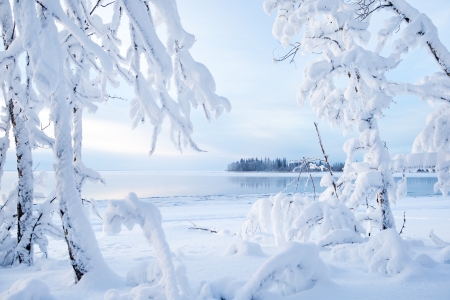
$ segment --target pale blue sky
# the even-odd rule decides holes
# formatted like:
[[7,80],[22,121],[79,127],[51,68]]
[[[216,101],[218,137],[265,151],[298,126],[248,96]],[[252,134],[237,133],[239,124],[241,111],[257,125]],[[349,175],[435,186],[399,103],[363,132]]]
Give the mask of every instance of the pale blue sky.
[[[217,93],[228,98],[232,104],[232,111],[209,124],[204,119],[201,111],[193,111],[194,133],[193,138],[206,153],[199,153],[187,148],[182,156],[171,146],[166,125],[154,155],[149,157],[151,127],[147,123],[131,132],[131,123],[128,116],[129,102],[111,101],[105,105],[100,105],[99,111],[94,115],[85,114],[84,131],[84,161],[87,166],[100,170],[224,170],[228,163],[243,157],[285,157],[289,159],[321,155],[314,129],[313,122],[318,120],[326,149],[332,161],[344,161],[345,155],[341,146],[348,136],[344,138],[339,130],[332,131],[326,122],[319,121],[309,106],[299,107],[296,101],[296,93],[301,82],[304,66],[310,57],[297,57],[296,65],[285,62],[276,64],[272,63],[272,53],[281,55],[286,52],[271,35],[273,17],[265,14],[262,8],[263,0],[177,0],[182,23],[186,30],[195,35],[197,40],[191,51],[195,59],[205,64],[214,76],[217,88]],[[382,139],[386,141],[391,154],[410,151],[413,140],[425,124],[425,116],[433,110],[429,105],[411,97],[402,97],[385,113],[386,117],[379,121]],[[411,4],[429,16],[438,28],[440,37],[444,44],[450,49],[450,4],[448,0],[410,0]],[[437,65],[424,49],[416,49],[391,76],[407,81],[415,82],[423,76],[438,70]],[[52,155],[46,151],[40,150],[35,153],[35,165],[40,164],[39,169],[51,169]],[[110,92],[128,98],[130,87],[123,86]],[[15,154],[11,150],[8,154],[7,169],[14,169]]]

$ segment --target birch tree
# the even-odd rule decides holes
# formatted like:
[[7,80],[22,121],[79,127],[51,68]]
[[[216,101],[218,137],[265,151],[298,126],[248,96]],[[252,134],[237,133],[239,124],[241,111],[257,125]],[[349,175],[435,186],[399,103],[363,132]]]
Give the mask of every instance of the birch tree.
[[33,203],[34,193],[33,188],[32,149],[39,145],[52,145],[52,139],[48,137],[36,127],[39,123],[36,111],[42,106],[31,86],[31,69],[27,63],[25,85],[21,81],[21,71],[18,64],[18,60],[23,51],[19,41],[12,45],[16,39],[16,35],[10,3],[4,0],[0,5],[1,24],[4,50],[7,54],[4,59],[5,67],[3,71],[3,94],[9,116],[4,119],[4,126],[5,136],[2,143],[2,162],[0,167],[3,169],[7,146],[9,146],[8,135],[11,124],[15,142],[18,177],[17,196],[17,242],[14,259],[21,263],[32,264],[33,260],[33,227],[35,220],[33,216]]
[[[174,1],[115,1],[112,21],[106,24],[94,13],[97,8],[103,7],[101,0],[92,6],[86,1],[65,0],[63,9],[59,1],[16,0],[14,4],[14,20],[18,30],[17,48],[28,56],[27,75],[42,98],[49,100],[55,140],[53,147],[55,158],[56,192],[55,196],[59,203],[59,212],[72,266],[77,281],[89,272],[103,272],[108,269],[99,250],[94,233],[83,210],[80,197],[82,184],[85,179],[102,180],[98,173],[84,167],[81,161],[82,129],[82,108],[96,109],[93,102],[103,100],[106,96],[106,86],[108,82],[115,87],[119,84],[115,77],[118,73],[129,84],[134,86],[135,96],[130,110],[134,126],[148,118],[154,127],[150,153],[154,152],[163,121],[167,118],[171,125],[171,137],[177,148],[188,145],[196,150],[201,151],[191,137],[193,126],[190,120],[190,108],[199,106],[203,108],[206,118],[210,121],[212,111],[217,118],[224,110],[229,111],[230,105],[227,99],[216,95],[214,79],[205,66],[194,61],[188,51],[195,41],[194,37],[183,30]],[[132,43],[124,57],[119,50],[120,41],[116,34],[124,12],[126,11]],[[154,14],[160,14],[168,29],[168,40],[165,46],[157,34]],[[173,99],[169,94],[172,80],[177,92],[177,98]],[[93,35],[102,40],[102,46],[98,45],[91,39]],[[8,58],[12,53],[11,47],[3,54]],[[141,60],[145,56],[146,67]]]

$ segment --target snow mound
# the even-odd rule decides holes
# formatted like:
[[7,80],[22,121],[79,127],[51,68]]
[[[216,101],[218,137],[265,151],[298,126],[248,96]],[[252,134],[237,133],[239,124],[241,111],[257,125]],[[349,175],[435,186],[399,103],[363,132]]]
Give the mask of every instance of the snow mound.
[[331,258],[333,261],[340,262],[347,262],[362,263],[365,261],[359,256],[358,251],[358,247],[361,245],[349,244],[341,244],[343,245],[338,245],[332,248],[331,251]]
[[162,271],[156,259],[151,259],[153,260],[142,262],[129,270],[126,276],[126,281],[128,286],[135,287],[143,283],[153,284],[157,283],[161,280],[162,276]]
[[328,246],[332,246],[340,244],[348,244],[361,243],[365,240],[356,232],[348,228],[343,228],[345,229],[341,229],[333,230],[331,231],[315,243],[319,246],[323,247]]
[[359,255],[368,263],[370,272],[374,272],[385,273],[389,275],[394,275],[401,272],[406,266],[412,262],[412,261],[408,254],[406,245],[397,232],[393,229],[389,229],[382,231],[376,235],[372,236],[368,242],[362,245],[359,249]]
[[444,248],[438,253],[437,258],[438,261],[443,263],[450,264],[450,246],[448,246]]
[[450,245],[441,239],[436,235],[435,235],[433,230],[431,230],[429,234],[430,239],[437,245],[440,246],[447,246]]
[[[132,296],[136,299],[145,299],[157,297],[162,297],[165,293],[164,289],[165,283],[163,275],[163,271],[157,259],[154,258],[148,261],[142,262],[130,269],[127,274],[126,279],[127,285],[133,287],[130,297]],[[173,261],[176,279],[183,295],[190,295],[191,292],[186,275],[186,270],[184,264],[176,258]],[[118,297],[114,290],[111,290],[111,296]],[[126,293],[120,296],[125,297]],[[116,299],[122,299],[120,297]],[[117,298],[110,298],[115,299]]]
[[133,296],[132,295],[128,293],[122,294],[117,290],[115,289],[111,289],[106,292],[104,296],[104,300],[133,300]]
[[414,261],[426,268],[432,268],[436,266],[437,264],[438,263],[434,260],[428,255],[424,253],[422,253],[420,254],[414,258]]
[[265,255],[261,248],[262,247],[258,244],[246,241],[240,241],[236,243],[229,246],[228,248],[224,253],[224,255],[233,256],[233,255],[240,256],[263,256]]
[[228,277],[225,277],[220,279],[213,282],[205,282],[201,283],[200,291],[198,299],[204,300],[227,299],[234,299],[235,294],[237,290],[238,290],[243,286],[244,282],[237,281]]
[[243,287],[236,294],[235,300],[257,299],[261,298],[268,299],[274,299],[295,294],[302,291],[310,289],[320,282],[325,282],[330,280],[328,276],[326,266],[320,258],[318,248],[315,244],[307,243],[287,242],[281,247],[281,251],[277,254],[269,258]]
[[51,295],[49,287],[45,283],[40,280],[33,278],[29,278],[27,279],[21,279],[15,282],[8,291],[6,291],[0,295],[0,299],[5,300],[53,300],[57,299]]

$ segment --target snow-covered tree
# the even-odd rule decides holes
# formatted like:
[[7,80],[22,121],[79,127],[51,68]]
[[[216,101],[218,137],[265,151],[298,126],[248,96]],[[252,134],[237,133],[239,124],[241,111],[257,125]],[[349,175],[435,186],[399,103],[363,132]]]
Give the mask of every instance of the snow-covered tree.
[[[102,0],[93,3],[83,0],[50,1],[18,0],[14,2],[13,15],[8,1],[2,1],[2,30],[5,48],[0,57],[0,63],[6,67],[5,85],[10,90],[4,91],[5,99],[13,99],[14,108],[8,117],[3,117],[5,136],[2,140],[2,166],[7,146],[8,122],[12,122],[19,157],[23,160],[23,174],[23,185],[31,199],[24,202],[19,198],[25,193],[19,191],[18,206],[23,202],[27,205],[26,215],[19,217],[20,223],[19,227],[29,231],[33,224],[27,221],[32,219],[32,171],[31,148],[37,143],[51,143],[55,155],[56,193],[65,238],[68,245],[69,255],[77,280],[92,270],[103,271],[107,269],[97,245],[94,234],[82,206],[80,196],[82,184],[86,178],[96,181],[102,181],[98,173],[85,167],[81,160],[82,130],[82,111],[85,107],[94,112],[96,108],[93,102],[102,100],[107,96],[106,89],[107,83],[118,87],[115,77],[118,73],[125,82],[134,86],[135,94],[131,109],[133,126],[147,118],[154,127],[150,153],[153,153],[164,119],[168,119],[171,125],[171,136],[177,148],[189,145],[196,150],[200,150],[192,139],[193,126],[190,120],[190,107],[201,106],[208,121],[212,111],[217,118],[224,110],[229,111],[230,107],[228,100],[215,94],[215,82],[205,66],[194,61],[188,51],[196,39],[182,28],[175,1],[114,1],[111,23],[105,23],[94,11],[106,6]],[[36,97],[49,103],[54,130],[55,142],[33,131],[38,116],[30,109]],[[126,12],[132,42],[126,55],[121,55],[119,48],[121,43],[116,33]],[[23,239],[24,247],[19,239],[19,249],[26,249],[17,255],[32,264],[32,237],[26,230]],[[26,84],[21,84],[18,60],[22,54],[26,57]],[[167,28],[167,42],[164,46],[155,28],[164,23]],[[172,82],[176,92],[175,100],[169,94]],[[31,139],[27,144],[25,137]],[[17,139],[18,133],[23,139]],[[101,45],[93,41],[100,41]]]
[[23,52],[20,40],[17,35],[10,4],[8,1],[3,1],[0,5],[1,28],[3,37],[4,57],[2,57],[2,83],[3,95],[8,116],[3,118],[2,130],[6,133],[1,142],[2,162],[0,167],[3,169],[6,151],[9,146],[8,136],[11,125],[15,141],[18,177],[17,196],[17,243],[14,257],[21,263],[32,264],[33,260],[33,243],[32,239],[33,225],[33,203],[34,193],[33,188],[32,149],[40,145],[52,145],[52,139],[47,137],[42,131],[38,129],[39,119],[37,115],[42,106],[41,102],[34,92],[31,81],[32,71],[28,63],[25,72],[26,76],[25,83],[21,82],[22,73],[19,67],[19,57]]
[[[301,105],[308,99],[318,117],[327,119],[332,127],[343,127],[345,133],[356,128],[360,136],[348,140],[344,146],[347,156],[343,174],[337,182],[340,194],[339,199],[354,209],[367,201],[377,200],[376,214],[370,212],[364,219],[376,222],[381,229],[393,228],[395,225],[389,204],[397,198],[397,186],[392,177],[393,164],[386,146],[380,136],[377,123],[383,115],[383,111],[390,106],[394,97],[402,93],[412,93],[430,101],[448,101],[449,85],[448,79],[449,53],[438,39],[437,30],[428,18],[414,9],[403,0],[381,1],[306,0],[302,1],[293,0],[289,1],[265,0],[264,7],[268,14],[277,8],[278,12],[273,29],[273,35],[285,48],[293,44],[292,39],[300,34],[301,40],[290,53],[294,55],[300,51],[313,54],[319,54],[318,58],[307,66],[302,84],[297,95]],[[421,83],[415,85],[389,81],[385,75],[400,64],[402,56],[417,45],[426,46],[444,71],[425,78]],[[371,34],[368,29],[370,22],[376,19],[378,9],[387,9],[393,12],[394,16],[385,22],[385,27],[378,32],[378,47],[372,50],[367,47]],[[387,55],[381,53],[387,39],[393,36],[397,38],[393,43],[393,50]],[[363,152],[364,158],[362,162],[355,162],[355,154]],[[432,86],[436,91],[428,91]],[[442,127],[429,125],[435,129]],[[394,35],[400,26],[400,32]],[[424,135],[430,137],[430,133]]]

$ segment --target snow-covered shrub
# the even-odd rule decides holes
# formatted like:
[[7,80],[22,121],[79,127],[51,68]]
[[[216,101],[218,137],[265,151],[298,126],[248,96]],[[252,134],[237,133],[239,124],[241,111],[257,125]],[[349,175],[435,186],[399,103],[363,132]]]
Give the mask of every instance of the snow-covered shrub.
[[262,247],[258,244],[246,241],[239,241],[229,246],[227,250],[224,253],[224,255],[233,256],[233,255],[240,256],[263,256],[265,255],[261,248]]
[[257,299],[259,298],[270,299],[274,299],[295,294],[299,292],[313,288],[316,284],[326,282],[330,280],[328,276],[326,266],[320,258],[317,246],[311,243],[306,243],[288,242],[282,246],[279,253],[269,258],[251,278],[236,294],[235,300]]
[[291,228],[287,233],[288,240],[297,240],[305,242],[310,240],[311,233],[317,226],[318,232],[319,244],[323,246],[332,245],[350,242],[361,242],[360,234],[365,232],[350,210],[343,204],[336,200],[331,204],[327,201],[318,201],[308,204],[294,221]]
[[319,201],[314,201],[312,197],[307,197],[296,194],[292,196],[280,193],[274,196],[258,200],[252,207],[238,234],[245,239],[259,233],[274,234],[277,245],[281,245],[287,241],[296,241],[307,242],[311,240],[311,234],[316,228],[318,232],[318,244],[322,246],[333,245],[343,243],[355,243],[363,241],[360,235],[366,232],[357,220],[352,212],[343,204],[336,199],[331,193],[331,189],[327,189],[320,197]]
[[370,272],[374,272],[385,273],[389,275],[394,275],[401,272],[406,266],[412,262],[412,261],[408,254],[406,245],[397,232],[393,229],[389,229],[372,236],[367,243],[360,245],[359,252],[360,256],[368,263]]
[[27,299],[40,300],[53,300],[57,299],[51,295],[49,287],[45,283],[38,279],[32,278],[26,279],[21,279],[15,282],[8,291],[6,291],[0,295],[0,299],[7,300],[23,300]]
[[346,245],[338,246],[332,249],[332,259],[339,261],[354,260],[362,260],[367,264],[370,272],[376,272],[393,276],[401,272],[409,265],[414,263],[408,253],[408,249],[406,244],[394,229],[388,229],[371,236],[368,242],[357,245]]
[[252,205],[251,209],[243,223],[237,235],[241,236],[244,239],[248,239],[252,236],[257,233],[272,233],[272,229],[271,214],[273,203],[273,197],[263,198],[259,199]]
[[179,299],[181,295],[190,295],[190,290],[185,275],[184,265],[176,267],[172,258],[172,254],[161,225],[162,219],[159,209],[153,204],[140,201],[135,193],[130,193],[125,200],[113,200],[109,201],[104,217],[104,232],[109,233],[117,233],[121,231],[121,226],[124,225],[130,230],[137,224],[141,227],[144,235],[150,245],[153,245],[156,253],[157,262],[151,263],[145,267],[141,267],[132,271],[128,277],[130,282],[138,284],[142,282],[151,284],[160,280],[162,284],[148,287],[140,286],[136,287],[135,293],[145,295],[152,295],[157,289],[161,289],[169,300],[175,299]]

